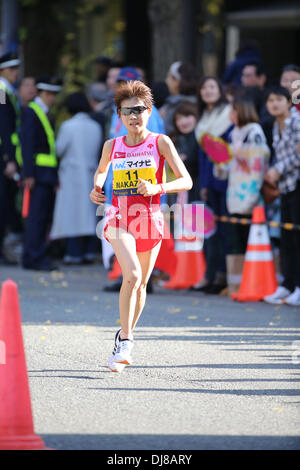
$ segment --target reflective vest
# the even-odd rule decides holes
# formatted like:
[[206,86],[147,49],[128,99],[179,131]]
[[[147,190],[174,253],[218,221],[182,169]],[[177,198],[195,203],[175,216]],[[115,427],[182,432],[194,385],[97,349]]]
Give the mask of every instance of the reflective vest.
[[44,130],[46,134],[49,147],[49,153],[40,153],[35,155],[35,163],[37,166],[57,168],[57,160],[55,150],[55,136],[54,131],[49,121],[47,116],[38,104],[32,101],[29,105],[34,111],[39,119]]
[[8,96],[14,108],[16,115],[16,131],[12,133],[10,137],[11,139],[11,143],[14,145],[15,149],[15,157],[17,162],[20,167],[23,165],[21,146],[19,138],[19,133],[21,124],[20,119],[20,109],[16,96],[8,89],[4,83],[0,80],[0,90],[3,90]]

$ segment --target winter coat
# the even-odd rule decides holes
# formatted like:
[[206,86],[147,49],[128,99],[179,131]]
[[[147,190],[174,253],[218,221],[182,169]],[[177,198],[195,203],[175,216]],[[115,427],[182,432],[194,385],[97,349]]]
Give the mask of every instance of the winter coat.
[[85,113],[79,113],[62,124],[57,138],[56,147],[57,154],[60,158],[59,173],[59,178],[60,186],[57,192],[53,219],[53,223],[50,235],[50,239],[56,239],[70,237],[95,235],[97,219],[96,216],[96,208],[89,197],[90,192],[94,187],[93,177],[98,165],[100,158],[100,150],[102,142],[102,133],[101,126]]

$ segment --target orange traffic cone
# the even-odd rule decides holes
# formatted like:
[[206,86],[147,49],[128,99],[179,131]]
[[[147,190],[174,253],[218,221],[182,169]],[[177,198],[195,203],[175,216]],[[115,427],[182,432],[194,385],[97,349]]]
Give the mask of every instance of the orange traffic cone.
[[242,279],[238,293],[231,293],[231,299],[240,301],[257,301],[262,300],[265,296],[273,294],[277,288],[277,280],[275,267],[266,220],[264,208],[261,206],[254,207],[252,218],[244,264],[242,274]]
[[42,439],[34,433],[32,413],[28,380],[22,334],[21,325],[21,317],[18,297],[17,286],[12,280],[8,280],[3,283],[2,288],[0,308],[0,342],[2,346],[2,357],[0,363],[0,450],[46,450],[45,445]]
[[111,271],[108,272],[108,278],[111,279],[118,279],[122,274],[121,268],[117,259],[115,255],[114,257],[113,264]]
[[174,275],[170,279],[170,280],[164,283],[164,287],[171,289],[186,289],[200,282],[203,278],[205,274],[206,265],[202,247],[202,242],[196,238],[191,239],[189,238],[182,238],[175,242],[175,250],[177,258],[176,270]]

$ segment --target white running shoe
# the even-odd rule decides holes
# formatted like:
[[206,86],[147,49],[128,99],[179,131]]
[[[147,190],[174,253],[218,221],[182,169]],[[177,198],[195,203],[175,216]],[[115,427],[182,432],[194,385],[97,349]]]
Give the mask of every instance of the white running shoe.
[[116,355],[112,354],[109,359],[109,363],[108,366],[111,371],[117,373],[121,373],[124,369],[126,366],[127,365],[123,363],[119,363],[115,362],[115,356]]
[[126,365],[127,364],[120,363],[116,363],[115,360],[115,356],[120,339],[119,338],[121,330],[122,329],[119,329],[116,334],[115,337],[115,342],[113,351],[109,359],[108,367],[112,372],[121,373],[124,369]]
[[115,362],[122,363],[122,364],[131,365],[132,363],[131,353],[133,346],[133,340],[127,339],[119,339],[117,350],[115,356]]
[[285,299],[284,303],[285,303],[292,306],[300,306],[300,287],[296,287],[294,291],[288,296]]
[[284,299],[290,295],[292,293],[288,289],[282,286],[278,286],[275,292],[271,295],[265,296],[264,299],[265,302],[273,304],[282,304]]

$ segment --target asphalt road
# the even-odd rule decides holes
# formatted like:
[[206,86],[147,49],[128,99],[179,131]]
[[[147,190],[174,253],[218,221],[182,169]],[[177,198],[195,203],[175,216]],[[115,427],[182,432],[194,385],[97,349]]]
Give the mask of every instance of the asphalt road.
[[103,286],[109,283],[103,266],[95,265],[90,267],[62,268],[62,272],[46,273],[25,271],[18,267],[0,268],[0,282],[12,278],[18,285],[35,430],[50,448],[72,450],[140,449],[259,450],[292,450],[300,448],[299,375],[300,353],[300,309],[286,306],[273,306],[262,303],[236,303],[227,297],[180,291],[171,291],[155,285],[154,293],[148,296],[146,306],[135,333],[134,364],[121,374],[111,373],[107,367],[107,361],[113,347],[113,339],[118,326],[118,294],[102,292]]

